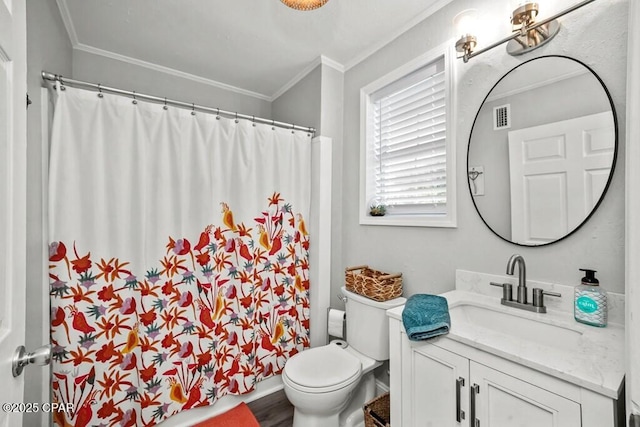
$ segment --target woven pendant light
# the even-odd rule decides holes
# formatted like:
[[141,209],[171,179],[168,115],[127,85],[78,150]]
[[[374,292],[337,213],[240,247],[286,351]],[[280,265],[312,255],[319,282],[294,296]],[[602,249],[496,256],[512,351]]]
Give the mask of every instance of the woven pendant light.
[[313,10],[321,7],[326,4],[328,0],[281,0],[281,2],[291,8],[298,10],[303,10],[305,11],[309,10]]

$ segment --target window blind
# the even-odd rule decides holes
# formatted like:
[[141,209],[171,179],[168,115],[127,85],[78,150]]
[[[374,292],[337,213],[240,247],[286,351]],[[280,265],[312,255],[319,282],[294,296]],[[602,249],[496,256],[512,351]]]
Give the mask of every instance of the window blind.
[[447,190],[446,173],[446,103],[444,57],[434,63],[428,65],[387,86],[372,94],[373,113],[372,122],[373,128],[375,168],[375,185],[376,197],[382,200],[390,209],[390,213],[430,213],[434,214],[446,213]]

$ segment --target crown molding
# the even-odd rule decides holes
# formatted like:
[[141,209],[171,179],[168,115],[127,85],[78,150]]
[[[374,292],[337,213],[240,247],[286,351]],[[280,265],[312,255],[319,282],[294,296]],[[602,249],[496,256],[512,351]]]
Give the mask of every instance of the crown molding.
[[75,28],[73,24],[69,10],[67,5],[66,0],[56,0],[59,11],[64,25],[68,34],[72,47],[78,46],[79,42]]
[[342,73],[345,71],[344,66],[336,61],[329,58],[323,55],[321,55],[311,62],[306,67],[287,83],[283,86],[271,96],[271,103],[277,99],[302,80],[316,68],[320,65],[325,65],[330,67]]
[[221,89],[267,101],[271,100],[270,96],[240,88],[213,80],[160,65],[119,54],[79,43],[78,45],[74,46],[75,50],[81,51],[101,56],[138,66],[167,74],[215,87]]
[[394,32],[387,38],[376,44],[375,44],[364,50],[358,55],[344,65],[345,71],[347,71],[359,64],[375,53],[383,48],[408,31],[427,18],[453,1],[454,0],[439,0],[433,4],[424,11],[416,16]]
[[320,55],[320,60],[322,64],[332,68],[339,72],[344,73],[345,69],[344,65],[330,58],[323,55]]
[[141,60],[80,43],[68,8],[66,0],[56,0],[63,22],[68,34],[73,49],[105,57],[150,69],[229,91],[267,101],[273,102],[303,79],[319,65],[325,65],[343,73],[357,65],[387,45],[410,29],[454,0],[439,0],[396,31],[388,38],[370,47],[344,65],[332,59],[322,55],[315,59],[293,78],[273,94],[271,96],[237,87],[220,82],[153,63]]
[[388,38],[374,45],[367,49],[346,64],[341,64],[323,55],[317,58],[306,67],[297,75],[272,95],[271,100],[272,102],[279,97],[304,78],[320,64],[326,65],[335,69],[343,73],[349,70],[380,50],[400,36],[427,18],[453,1],[454,0],[439,0],[396,31]]
[[84,44],[80,43],[68,8],[66,0],[56,0],[60,14],[67,32],[73,49],[105,57],[172,75],[178,77],[219,88],[225,90],[267,101],[271,101],[272,97],[267,95],[240,88],[213,80],[149,62],[130,57]]
[[512,89],[508,91],[496,93],[486,98],[485,102],[493,102],[505,98],[517,95],[524,92],[531,91],[572,78],[587,74],[589,71],[585,68],[574,71],[558,75],[526,85]]

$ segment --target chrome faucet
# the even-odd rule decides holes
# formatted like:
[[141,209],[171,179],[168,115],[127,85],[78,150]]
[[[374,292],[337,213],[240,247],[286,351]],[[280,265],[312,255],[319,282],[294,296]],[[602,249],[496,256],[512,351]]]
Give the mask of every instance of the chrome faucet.
[[501,300],[501,304],[506,306],[518,308],[539,313],[546,313],[546,308],[544,304],[543,296],[546,295],[560,297],[560,293],[545,291],[540,288],[533,288],[533,301],[530,305],[527,301],[526,268],[524,259],[521,255],[513,254],[507,263],[506,274],[510,275],[514,275],[514,270],[516,265],[518,266],[519,278],[517,292],[517,299],[513,301],[512,294],[512,283],[498,283],[490,282],[491,285],[503,288],[503,296]]
[[521,304],[527,304],[527,298],[526,275],[526,268],[524,259],[521,255],[515,254],[510,257],[508,261],[506,269],[506,274],[510,275],[514,275],[514,269],[517,264],[518,266],[519,276],[517,292],[517,302]]

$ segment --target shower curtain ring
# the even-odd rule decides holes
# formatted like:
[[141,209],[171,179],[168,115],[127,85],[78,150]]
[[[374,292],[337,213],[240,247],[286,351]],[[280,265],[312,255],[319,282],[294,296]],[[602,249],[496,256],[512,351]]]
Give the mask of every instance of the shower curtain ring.
[[255,118],[255,116],[252,116],[252,126],[255,127],[256,127]]
[[196,114],[195,109],[195,105],[196,104],[192,103],[192,110],[191,115],[195,116]]
[[220,120],[220,110],[219,108],[215,109],[217,110],[216,115],[216,120]]
[[239,123],[238,117],[238,113],[236,111],[235,116],[235,122],[236,124]]
[[292,124],[291,129],[291,133],[294,134],[295,132],[295,124]]
[[272,120],[272,130],[275,130],[275,122],[276,121]]
[[136,105],[138,103],[136,97],[136,93],[137,92],[133,91],[133,99],[132,104]]
[[98,92],[100,92],[96,95],[100,98],[103,98],[104,95],[103,95],[101,87],[101,84],[98,84]]
[[168,110],[167,102],[167,98],[165,96],[164,100],[164,104],[163,108],[164,110]]

